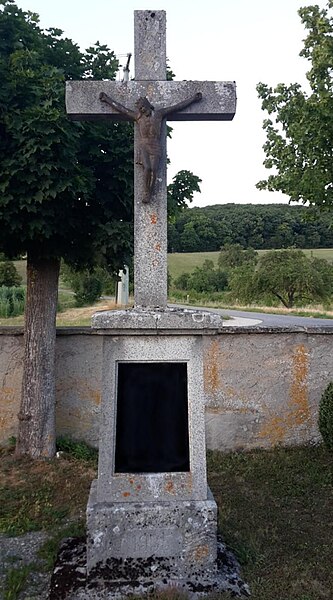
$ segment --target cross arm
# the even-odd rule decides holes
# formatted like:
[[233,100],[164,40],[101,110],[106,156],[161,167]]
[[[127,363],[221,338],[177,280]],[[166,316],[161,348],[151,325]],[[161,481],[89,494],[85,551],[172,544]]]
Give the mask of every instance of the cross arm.
[[212,120],[232,120],[236,110],[236,82],[186,81],[135,81],[125,82],[103,81],[82,80],[80,81],[67,81],[66,86],[66,107],[69,117],[75,120],[131,120],[126,114],[121,114],[111,106],[100,100],[100,94],[105,93],[131,112],[135,112],[135,102],[141,97],[146,96],[156,109],[162,109],[178,105],[199,92],[203,95],[201,100],[190,105],[178,112],[173,112],[167,115],[167,119],[175,121]]

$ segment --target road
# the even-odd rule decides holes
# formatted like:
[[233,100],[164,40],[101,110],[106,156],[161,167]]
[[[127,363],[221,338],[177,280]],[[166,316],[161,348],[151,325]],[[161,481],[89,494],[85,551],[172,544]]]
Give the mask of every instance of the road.
[[[226,320],[224,324],[226,326],[254,326],[271,328],[276,327],[329,327],[333,329],[333,319],[325,319],[310,317],[299,317],[291,315],[283,315],[241,311],[225,309],[216,309],[203,307],[202,310],[208,310],[223,315],[231,317],[231,319]],[[199,307],[182,305],[183,308],[197,308]]]

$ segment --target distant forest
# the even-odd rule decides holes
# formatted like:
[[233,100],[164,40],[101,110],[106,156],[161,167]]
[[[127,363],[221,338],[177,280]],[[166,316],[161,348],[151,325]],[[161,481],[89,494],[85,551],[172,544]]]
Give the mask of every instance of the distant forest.
[[218,251],[225,244],[240,244],[245,248],[251,247],[257,249],[276,249],[293,247],[302,248],[333,248],[333,226],[332,212],[312,215],[307,207],[277,204],[267,205],[250,205],[226,204],[209,206],[202,208],[189,208],[184,210],[174,221],[169,224],[168,239],[168,252],[185,252]]

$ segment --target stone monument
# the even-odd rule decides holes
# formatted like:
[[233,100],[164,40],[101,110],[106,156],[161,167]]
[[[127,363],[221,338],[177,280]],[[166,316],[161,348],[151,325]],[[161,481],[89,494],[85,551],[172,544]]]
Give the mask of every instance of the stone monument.
[[134,264],[135,304],[133,309],[95,313],[92,325],[103,338],[103,381],[98,478],[93,482],[87,509],[87,595],[69,596],[75,598],[109,598],[176,585],[187,590],[203,592],[226,588],[217,563],[217,506],[207,486],[205,443],[202,340],[204,335],[218,332],[222,324],[221,317],[212,313],[167,307],[166,117],[170,120],[231,120],[236,112],[235,82],[181,81],[166,81],[166,16],[164,11],[135,11],[135,80],[126,82],[92,81],[67,82],[66,101],[68,115],[74,119],[132,120],[135,124],[135,251]]

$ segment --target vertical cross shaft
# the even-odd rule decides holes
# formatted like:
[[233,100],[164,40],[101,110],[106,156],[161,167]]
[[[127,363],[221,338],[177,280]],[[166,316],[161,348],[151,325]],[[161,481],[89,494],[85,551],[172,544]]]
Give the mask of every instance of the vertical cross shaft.
[[[167,301],[167,198],[166,175],[166,123],[164,122],[161,138],[162,155],[159,164],[156,182],[149,204],[143,202],[145,191],[143,170],[141,165],[137,163],[139,156],[138,125],[135,123],[135,133],[134,142],[135,148],[134,185],[135,192],[134,205],[134,292],[135,306],[154,307],[166,307]],[[135,81],[161,81],[166,80],[166,11],[134,11],[135,49]]]

